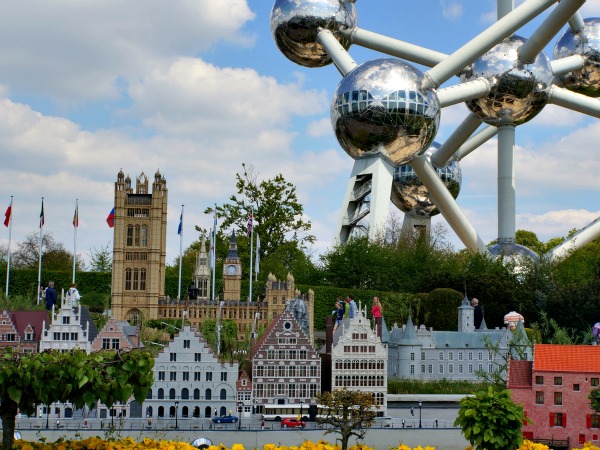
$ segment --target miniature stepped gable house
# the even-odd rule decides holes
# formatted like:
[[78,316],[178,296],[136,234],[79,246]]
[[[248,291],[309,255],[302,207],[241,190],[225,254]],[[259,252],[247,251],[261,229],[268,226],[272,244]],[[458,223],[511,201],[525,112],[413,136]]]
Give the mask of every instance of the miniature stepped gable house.
[[332,390],[344,388],[372,393],[378,406],[377,416],[387,416],[387,377],[388,351],[366,317],[366,310],[359,307],[356,316],[352,319],[344,319],[333,334],[333,340],[331,354],[331,384]]
[[[154,370],[154,383],[141,407],[146,417],[159,419],[174,417],[176,413],[179,418],[209,418],[213,416],[215,409],[220,417],[236,410],[236,388],[239,367],[237,362],[230,363],[221,361],[208,345],[200,333],[193,327],[185,325],[170,343],[163,348],[155,359]],[[177,408],[174,402],[178,402]]]
[[164,297],[165,279],[167,209],[168,192],[165,178],[157,170],[152,185],[152,192],[149,191],[149,181],[143,171],[137,179],[134,193],[129,175],[125,178],[122,170],[118,173],[115,188],[113,256],[112,289],[112,302],[111,306],[112,316],[117,320],[126,320],[135,325],[139,324],[143,321],[158,318],[159,299]]
[[[314,293],[311,288],[307,294],[302,294],[295,287],[294,275],[288,274],[285,281],[278,281],[274,274],[269,274],[265,286],[265,297],[263,301],[242,301],[241,284],[242,263],[237,250],[237,241],[235,233],[230,236],[228,252],[224,260],[223,271],[224,288],[222,301],[211,301],[209,261],[205,246],[205,239],[201,240],[201,245],[197,255],[194,273],[193,286],[187,299],[159,299],[159,317],[180,319],[184,316],[193,326],[200,328],[202,322],[206,319],[216,320],[218,317],[222,320],[230,319],[236,322],[238,329],[238,341],[249,340],[251,332],[260,326],[267,328],[273,319],[284,310],[288,300],[302,298],[307,306],[309,315],[313,318],[314,306]],[[311,343],[314,337],[314,328],[311,321],[309,331]]]
[[509,344],[526,347],[524,352],[530,360],[532,353],[531,344],[527,339],[522,322],[519,323],[515,332],[505,329],[488,330],[483,320],[480,330],[474,328],[474,309],[469,303],[466,295],[458,309],[458,331],[441,331],[427,330],[423,324],[416,329],[410,316],[405,326],[392,328],[388,344],[389,358],[388,374],[389,378],[412,378],[428,380],[450,379],[474,381],[478,379],[476,372],[481,371],[493,372],[503,361],[502,354],[491,353],[486,346],[486,340],[492,344],[499,344],[500,353],[509,352]]
[[140,330],[138,326],[132,326],[126,321],[117,321],[113,318],[110,318],[94,340],[91,345],[91,351],[106,349],[118,350],[126,349],[143,348],[144,346],[140,339]]
[[44,326],[44,321],[48,321],[48,311],[9,311],[5,310],[0,312],[0,348],[13,347],[17,353],[38,353],[38,346]]
[[299,299],[287,303],[287,308],[273,320],[263,335],[256,343],[251,351],[253,396],[256,407],[256,413],[261,413],[263,404],[302,404],[316,408],[316,397],[321,391],[321,361],[308,336],[308,322],[312,323],[312,317],[303,317],[308,320],[304,325],[298,322],[296,312],[299,308],[294,303],[303,301]]
[[40,342],[40,352],[45,350],[54,349],[65,351],[76,349],[82,349],[89,353],[91,350],[91,345],[98,334],[96,326],[88,310],[82,306],[72,306],[63,298],[62,305],[58,311],[54,305],[50,314],[50,322],[47,327],[44,321],[44,330]]
[[588,397],[591,391],[600,387],[600,345],[569,345],[535,344],[533,361],[510,360],[509,365],[508,388],[511,392],[511,400],[523,405],[525,414],[532,422],[524,424],[522,429],[524,437],[536,441],[544,442],[554,440],[553,448],[571,448],[589,441],[598,446],[600,437],[600,415],[591,409]]

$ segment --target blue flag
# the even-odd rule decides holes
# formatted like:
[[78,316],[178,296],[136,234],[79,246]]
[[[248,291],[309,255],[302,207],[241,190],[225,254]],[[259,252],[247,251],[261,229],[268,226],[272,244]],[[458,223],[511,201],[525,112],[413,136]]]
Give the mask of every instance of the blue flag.
[[177,234],[181,236],[183,224],[183,209],[180,216],[180,222],[179,222]]

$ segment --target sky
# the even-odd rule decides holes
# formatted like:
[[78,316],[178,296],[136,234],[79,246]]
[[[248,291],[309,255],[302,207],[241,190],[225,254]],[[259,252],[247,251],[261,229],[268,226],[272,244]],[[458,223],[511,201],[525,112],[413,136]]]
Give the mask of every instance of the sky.
[[[105,221],[114,204],[114,184],[120,169],[134,180],[143,172],[151,179],[157,170],[166,178],[169,198],[167,241],[167,263],[172,264],[179,254],[178,228],[181,205],[185,205],[183,248],[198,239],[193,225],[210,228],[212,218],[203,213],[206,207],[225,202],[235,191],[235,174],[242,171],[242,163],[253,167],[259,179],[269,179],[280,173],[295,186],[317,241],[310,250],[314,257],[331,248],[353,160],[339,147],[328,116],[332,95],[341,78],[333,65],[316,69],[303,68],[286,59],[275,46],[270,31],[271,0],[104,0],[100,2],[46,1],[17,2],[0,0],[0,186],[0,208],[6,208],[14,195],[12,238],[13,248],[30,233],[38,233],[41,200],[44,196],[45,218],[44,233],[50,233],[72,252],[75,199],[79,201],[77,252],[88,262],[90,252],[112,245],[113,233]],[[517,228],[532,230],[543,240],[566,235],[570,229],[582,227],[600,215],[600,161],[596,150],[600,135],[600,122],[585,115],[548,105],[536,118],[516,129]],[[452,53],[495,21],[495,0],[356,0],[359,27],[445,53]],[[496,140],[492,140],[461,161],[463,184],[458,203],[485,243],[497,238]],[[443,142],[468,113],[463,103],[443,110],[436,141]],[[348,53],[359,63],[388,56],[352,45]],[[600,16],[600,0],[588,0],[580,11],[583,17]],[[545,14],[516,33],[526,38]],[[448,238],[458,249],[464,247],[449,227]],[[1,228],[0,244],[8,243],[8,229]],[[545,51],[551,58],[555,38]],[[455,77],[443,86],[459,83]],[[433,223],[445,222],[439,215]]]

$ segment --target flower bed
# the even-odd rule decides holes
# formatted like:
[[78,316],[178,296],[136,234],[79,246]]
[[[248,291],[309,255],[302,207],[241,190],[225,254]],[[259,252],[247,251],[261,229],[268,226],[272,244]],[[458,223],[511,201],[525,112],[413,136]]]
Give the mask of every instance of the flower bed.
[[[193,450],[197,448],[188,443],[171,441],[160,441],[149,439],[143,439],[140,443],[130,438],[126,438],[118,440],[105,440],[98,437],[93,437],[83,440],[60,440],[54,443],[36,442],[30,442],[16,439],[13,449],[18,450],[133,450]],[[340,445],[334,445],[322,440],[316,443],[307,440],[298,446],[281,446],[273,444],[265,444],[261,450],[341,450]],[[519,450],[549,450],[548,446],[525,440]],[[250,447],[246,449],[242,444],[235,444],[229,449],[223,444],[209,446],[208,450],[252,450]],[[401,443],[398,447],[390,447],[390,450],[436,450],[430,446],[423,447],[419,446],[413,448]],[[363,444],[356,444],[349,447],[349,450],[374,450],[373,448]],[[583,449],[592,450],[600,450],[599,448],[590,443],[586,443]],[[471,446],[464,450],[472,450]]]

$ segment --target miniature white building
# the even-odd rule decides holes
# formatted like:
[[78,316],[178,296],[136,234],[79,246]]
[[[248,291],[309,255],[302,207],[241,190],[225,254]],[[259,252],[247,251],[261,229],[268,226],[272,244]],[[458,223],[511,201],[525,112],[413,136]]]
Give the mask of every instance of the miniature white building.
[[76,349],[81,349],[87,352],[91,352],[91,344],[98,334],[98,331],[91,317],[89,312],[85,307],[81,306],[72,307],[68,303],[63,301],[62,307],[57,311],[55,306],[50,313],[50,324],[44,323],[44,330],[40,339],[40,351],[51,349],[55,349],[65,351]]

